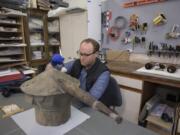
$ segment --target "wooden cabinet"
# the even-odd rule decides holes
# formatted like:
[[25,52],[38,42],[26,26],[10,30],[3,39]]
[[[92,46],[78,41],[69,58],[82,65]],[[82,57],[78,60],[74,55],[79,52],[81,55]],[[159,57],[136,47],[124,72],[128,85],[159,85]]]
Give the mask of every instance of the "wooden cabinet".
[[116,79],[117,83],[121,86],[120,87],[122,98],[122,102],[123,102],[122,106],[118,109],[118,111],[122,116],[125,119],[137,124],[138,122],[139,113],[141,105],[141,100],[143,85],[143,81],[141,80],[127,77],[118,75],[111,75]]
[[55,53],[59,53],[60,51],[61,44],[60,40],[61,42],[60,37],[60,28],[59,17],[48,17],[48,46],[49,56],[51,56]]
[[4,13],[0,13],[0,68],[7,68],[19,65],[22,65],[27,64],[26,53],[26,47],[24,33],[24,26],[23,19],[25,18],[24,16],[9,14]]
[[49,59],[48,48],[48,37],[47,20],[47,11],[36,9],[28,9],[27,11],[28,15],[28,19],[26,21],[27,26],[26,37],[28,45],[28,59],[30,66],[38,66],[42,65],[47,64]]
[[[132,122],[138,124],[138,119],[141,111],[144,106],[152,97],[158,93],[158,95],[161,95],[162,100],[169,92],[170,96],[177,95],[179,95],[178,88],[166,85],[159,84],[157,83],[153,83],[146,80],[140,80],[137,76],[137,78],[133,76],[132,77],[124,75],[118,74],[116,74],[111,75],[115,78],[118,83],[120,87],[122,98],[122,102],[123,102],[121,107],[117,108],[117,110],[119,113],[123,118]],[[173,123],[171,122],[167,122],[163,121],[160,117],[157,117],[150,115],[150,112],[146,118],[146,127],[149,129],[153,130],[158,133],[165,135],[170,135],[172,128]],[[162,103],[165,104],[169,105],[172,107],[176,106],[174,102],[167,101],[164,99]],[[180,124],[178,124],[177,131],[178,133],[180,130]]]

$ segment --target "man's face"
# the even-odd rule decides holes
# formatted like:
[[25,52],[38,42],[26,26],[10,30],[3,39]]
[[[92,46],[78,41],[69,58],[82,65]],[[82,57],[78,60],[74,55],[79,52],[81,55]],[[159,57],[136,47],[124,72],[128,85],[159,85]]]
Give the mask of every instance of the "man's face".
[[80,60],[81,64],[87,68],[91,67],[94,63],[96,59],[97,55],[97,54],[98,53],[94,52],[93,45],[90,43],[82,42],[84,43],[81,43],[79,51],[80,56]]

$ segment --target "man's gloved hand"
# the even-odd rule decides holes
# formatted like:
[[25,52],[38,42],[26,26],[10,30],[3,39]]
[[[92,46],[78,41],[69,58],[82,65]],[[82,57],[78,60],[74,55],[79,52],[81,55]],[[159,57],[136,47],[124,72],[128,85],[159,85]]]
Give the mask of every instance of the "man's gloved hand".
[[56,65],[62,65],[64,61],[64,57],[63,57],[59,54],[54,54],[51,59],[51,64],[54,68]]
[[110,117],[114,119],[118,125],[119,124],[122,122],[123,118],[119,115],[114,113],[110,113]]
[[67,70],[64,66],[63,61],[64,61],[64,57],[59,54],[54,54],[51,59],[51,65],[56,69],[61,71],[62,72],[67,72]]

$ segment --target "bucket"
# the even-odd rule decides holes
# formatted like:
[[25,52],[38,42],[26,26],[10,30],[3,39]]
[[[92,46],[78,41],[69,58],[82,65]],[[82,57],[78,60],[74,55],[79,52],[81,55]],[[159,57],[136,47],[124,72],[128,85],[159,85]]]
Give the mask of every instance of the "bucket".
[[68,94],[63,94],[59,95],[43,96],[33,96],[33,104],[35,108],[35,116],[36,120],[40,125],[47,126],[58,126],[65,123],[70,117],[71,115],[71,103],[72,97]]

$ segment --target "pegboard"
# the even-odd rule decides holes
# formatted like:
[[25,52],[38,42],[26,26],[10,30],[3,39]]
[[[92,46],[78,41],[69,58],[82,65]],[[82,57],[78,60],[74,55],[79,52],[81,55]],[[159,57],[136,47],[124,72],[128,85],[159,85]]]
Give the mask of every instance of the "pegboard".
[[[139,53],[147,53],[149,47],[149,43],[152,41],[156,44],[160,45],[160,43],[167,43],[169,46],[170,44],[174,47],[175,47],[180,44],[180,38],[176,39],[166,39],[165,37],[166,33],[170,32],[174,24],[176,24],[180,25],[180,19],[179,15],[180,11],[180,0],[168,0],[164,2],[156,3],[145,5],[128,8],[123,8],[122,5],[124,2],[135,1],[133,0],[108,0],[102,4],[102,12],[108,11],[108,10],[112,12],[111,20],[109,22],[109,27],[113,26],[114,25],[114,21],[116,17],[121,16],[125,17],[127,21],[125,29],[120,30],[120,36],[117,40],[113,40],[109,38],[107,32],[107,28],[102,25],[102,48],[109,48],[115,50],[131,50],[132,52]],[[130,35],[131,40],[134,36],[138,36],[141,40],[141,37],[145,37],[146,41],[145,43],[141,44],[136,44],[128,43],[130,44],[125,44],[121,41],[124,37],[125,32],[130,30],[129,29],[129,19],[132,14],[136,14],[139,18],[138,21],[139,19],[140,24],[146,22],[148,23],[148,29],[146,33],[147,34],[143,34],[136,32],[131,31],[131,37]],[[153,25],[153,19],[159,15],[161,13],[163,13],[167,19],[167,23],[157,26]],[[180,27],[178,31],[180,32]]]

